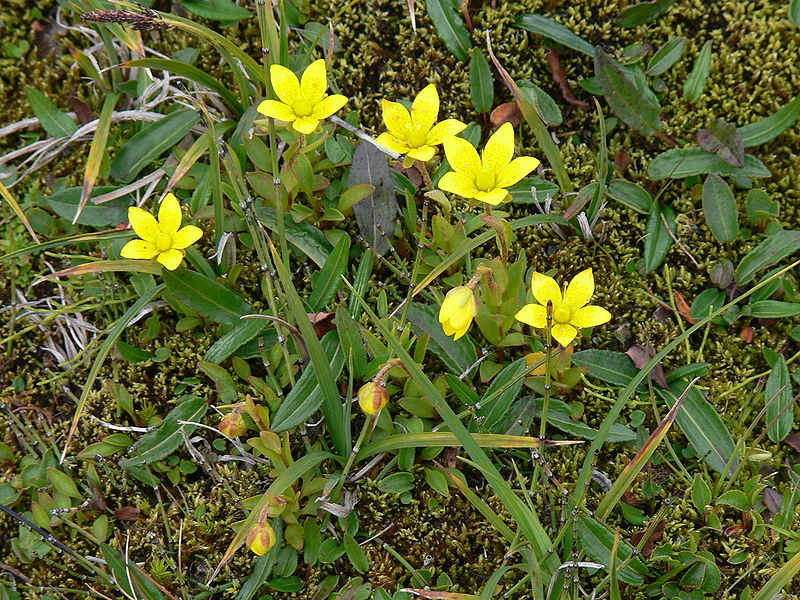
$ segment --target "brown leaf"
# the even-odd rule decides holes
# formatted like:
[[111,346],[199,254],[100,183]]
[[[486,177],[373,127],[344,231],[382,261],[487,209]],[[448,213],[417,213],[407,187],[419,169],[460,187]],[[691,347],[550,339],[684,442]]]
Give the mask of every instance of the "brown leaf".
[[77,119],[82,125],[94,120],[94,114],[91,108],[85,103],[77,97],[71,94],[68,99],[72,108],[76,114]]
[[798,452],[800,452],[800,432],[794,432],[783,441],[789,445]]
[[624,175],[628,168],[630,164],[631,159],[629,154],[623,149],[619,149],[615,155],[614,159],[614,163],[621,175]]
[[568,81],[560,62],[560,56],[554,49],[550,48],[547,57],[548,63],[554,80],[559,86],[563,99],[570,104],[577,106],[586,110],[590,108],[589,104],[576,98],[571,89]]
[[639,502],[636,499],[632,491],[631,490],[627,490],[623,492],[622,499],[623,501],[632,506],[639,507],[641,506]]
[[781,494],[772,488],[768,487],[764,489],[764,503],[767,509],[774,514],[779,514],[783,499]]
[[[664,532],[666,521],[663,519],[658,522],[642,548],[642,554],[645,556],[650,556],[654,549],[655,543],[658,540],[662,537]],[[631,537],[631,545],[638,546],[642,539],[646,531],[635,532]]]
[[677,309],[679,313],[688,323],[692,324],[696,324],[698,320],[692,317],[690,307],[680,292],[674,290],[674,298]]
[[336,313],[326,312],[318,312],[316,313],[308,313],[308,317],[314,327],[315,332],[320,339],[328,332],[336,329],[336,326],[333,321]]
[[754,331],[753,327],[748,327],[743,328],[740,333],[741,338],[744,342],[749,344],[753,342],[754,338]]
[[139,509],[133,506],[125,506],[116,510],[114,514],[115,519],[122,521],[128,521],[130,522],[137,521],[139,517],[140,511]]
[[506,122],[510,122],[515,128],[520,125],[522,117],[520,110],[516,102],[509,102],[498,105],[490,114],[490,121],[495,128],[498,127]]
[[[655,355],[655,350],[649,346],[633,345],[624,353],[629,356],[638,369],[642,369]],[[663,388],[668,388],[663,369],[661,364],[657,364],[650,372],[650,378],[655,384]]]

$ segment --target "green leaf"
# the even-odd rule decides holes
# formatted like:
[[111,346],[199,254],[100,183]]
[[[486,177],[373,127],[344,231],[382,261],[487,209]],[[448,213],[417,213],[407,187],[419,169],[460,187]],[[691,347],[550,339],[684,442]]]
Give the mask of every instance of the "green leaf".
[[771,172],[760,160],[749,154],[745,154],[744,167],[738,168],[727,163],[717,156],[695,147],[674,148],[657,155],[650,163],[648,170],[648,176],[653,180],[668,178],[679,179],[701,174],[714,173],[720,175],[735,175],[758,178],[771,176]]
[[[578,539],[581,547],[594,561],[604,564],[608,570],[611,563],[611,549],[614,543],[614,534],[597,521],[589,517],[581,517],[578,524]],[[616,561],[621,562],[631,559],[627,566],[618,570],[618,575],[621,580],[632,585],[642,585],[644,581],[643,576],[649,575],[649,570],[639,557],[633,554],[633,547],[624,540],[620,540],[617,549]]]
[[78,128],[76,124],[70,116],[58,108],[47,96],[37,89],[32,87],[26,87],[26,93],[33,112],[48,135],[57,138],[69,137],[76,132]]
[[211,20],[226,21],[236,21],[249,18],[252,16],[251,12],[229,0],[183,0],[182,5],[190,12],[200,17]]
[[747,511],[751,506],[747,496],[742,490],[728,490],[716,499],[715,503],[718,505],[725,505],[734,507],[742,511]]
[[106,563],[113,574],[116,586],[128,597],[132,598],[141,596],[146,600],[161,600],[165,597],[152,580],[144,575],[140,568],[129,559],[126,564],[121,553],[116,549],[106,544],[101,544],[101,550]]
[[770,440],[777,443],[782,441],[791,433],[794,421],[793,394],[790,375],[783,355],[778,355],[778,359],[772,369],[765,386],[765,403],[767,403],[766,420],[768,427],[767,433]]
[[[321,268],[325,265],[328,256],[332,250],[332,246],[320,229],[306,222],[295,223],[289,214],[284,214],[285,229],[287,241],[296,247]],[[278,232],[278,225],[277,214],[274,208],[268,207],[256,207],[255,212],[260,222],[273,232]]]
[[705,218],[710,229],[715,238],[721,243],[728,243],[734,241],[739,236],[738,208],[732,191],[728,184],[719,176],[713,173],[708,175],[703,185],[702,196],[702,205]]
[[622,10],[618,19],[617,23],[620,27],[628,29],[641,25],[654,20],[666,12],[676,0],[652,0],[629,6]]
[[414,489],[414,478],[413,474],[406,472],[398,472],[388,476],[378,482],[378,489],[384,493],[400,493]]
[[[76,224],[95,227],[102,227],[115,226],[127,221],[127,211],[131,201],[128,194],[97,205],[88,202],[81,212]],[[61,190],[45,198],[44,202],[58,215],[71,222],[76,215],[81,198],[82,187],[70,187]],[[94,197],[120,189],[115,186],[100,186],[93,189],[90,197]]]
[[193,271],[184,268],[180,268],[173,271],[163,270],[163,278],[169,291],[182,303],[204,316],[217,322],[232,325],[239,323],[239,317],[253,312],[253,308],[237,294],[212,279]]
[[660,205],[654,201],[647,224],[644,245],[643,269],[645,273],[654,271],[663,261],[673,244],[673,236],[677,230],[674,210],[669,205]]
[[678,37],[670,40],[658,49],[650,60],[647,67],[647,74],[651,76],[656,76],[665,72],[673,66],[680,58],[685,50],[686,42],[686,38],[682,37]]
[[[570,435],[584,439],[593,440],[599,432],[582,422],[572,418],[570,408],[566,403],[552,398],[548,408],[547,420],[548,424]],[[635,440],[637,436],[636,432],[621,423],[614,423],[605,439],[607,443],[629,442]],[[535,400],[536,415],[541,416],[544,399],[539,398]]]
[[508,365],[494,377],[490,385],[481,400],[482,408],[476,412],[482,418],[485,429],[494,433],[500,433],[506,429],[506,417],[512,404],[521,391],[524,380],[522,374],[528,370],[525,358],[521,358]]
[[460,375],[469,369],[477,360],[477,354],[468,334],[456,341],[445,334],[438,320],[436,307],[413,303],[408,312],[408,319],[412,324],[417,335],[430,335],[429,349],[440,358],[452,373]]
[[321,311],[329,304],[342,284],[342,276],[347,272],[350,248],[350,239],[349,235],[343,235],[326,260],[325,265],[319,272],[312,275],[312,288],[308,300],[309,309],[313,312]]
[[111,164],[111,175],[120,180],[127,183],[134,179],[144,168],[165,152],[177,144],[200,120],[200,114],[193,110],[179,110],[168,115],[157,122],[146,125],[123,146]]
[[761,300],[750,303],[751,316],[758,318],[763,318],[767,319],[774,318],[782,318],[794,316],[800,314],[800,303],[771,300]]
[[699,294],[692,303],[691,308],[691,316],[696,319],[701,319],[705,317],[711,312],[718,309],[726,303],[726,298],[725,293],[717,288],[709,288]]
[[556,102],[543,89],[531,82],[527,81],[523,81],[519,83],[519,90],[523,97],[533,106],[540,117],[548,126],[556,126],[561,124],[563,120],[562,114]]
[[518,15],[515,20],[515,24],[520,28],[550,39],[562,45],[583,53],[589,56],[594,56],[594,47],[583,39],[571,32],[568,28],[542,15],[536,14],[527,14],[523,15]]
[[624,179],[613,179],[609,184],[607,192],[610,197],[638,212],[644,214],[648,214],[652,211],[653,201],[652,196],[640,186]]
[[466,61],[469,56],[469,51],[472,47],[472,39],[453,0],[426,0],[425,4],[429,17],[433,23],[439,37],[452,54],[462,61]]
[[512,202],[520,204],[533,204],[537,202],[543,203],[547,201],[548,197],[555,198],[559,192],[559,188],[557,184],[538,177],[526,177],[521,180],[509,188],[508,190],[512,197]]
[[698,473],[694,477],[692,489],[692,501],[696,508],[701,511],[707,506],[710,505],[712,498],[711,490],[708,484],[705,480],[702,475]]
[[69,497],[81,499],[83,496],[78,490],[76,485],[70,475],[54,467],[49,467],[46,469],[47,473],[47,477],[55,490]]
[[778,202],[771,200],[770,196],[762,189],[753,189],[748,192],[746,199],[746,210],[748,218],[751,224],[758,225],[768,219],[777,218],[780,213],[780,206]]
[[369,569],[369,562],[364,551],[355,539],[349,534],[345,534],[343,541],[343,545],[346,553],[351,564],[356,571],[360,573],[366,573]]
[[634,80],[631,72],[625,69],[615,60],[599,47],[597,47],[594,59],[595,74],[604,94],[606,100],[613,111],[622,121],[645,135],[652,135],[659,131],[661,126],[660,117],[661,108],[657,98],[648,88],[642,88]]
[[484,113],[491,110],[494,99],[494,81],[487,61],[481,50],[476,48],[472,54],[470,62],[470,94],[473,106],[478,113]]
[[208,404],[205,398],[187,395],[171,410],[162,423],[157,429],[146,434],[133,446],[135,457],[120,461],[119,465],[124,468],[137,467],[157,461],[167,457],[178,448],[183,445],[184,435],[189,436],[196,429],[195,425],[181,424],[177,421],[199,422],[208,408]]
[[697,135],[697,142],[703,150],[717,155],[725,162],[735,167],[740,168],[744,166],[744,149],[743,140],[739,131],[735,126],[722,119],[716,119],[714,123],[706,129],[701,129]]
[[268,323],[267,319],[256,318],[240,319],[232,329],[214,342],[208,350],[204,358],[205,361],[219,364],[237,351],[242,346],[259,335]]
[[614,351],[597,349],[576,352],[572,358],[572,362],[578,366],[587,367],[589,375],[605,382],[620,386],[627,386],[637,374],[638,370],[632,361],[626,354]]
[[745,126],[739,128],[738,130],[743,139],[744,147],[753,147],[770,141],[782,133],[792,125],[800,114],[800,93],[791,102],[770,116]]
[[[686,394],[683,405],[676,418],[676,423],[683,433],[697,454],[713,469],[721,473],[726,471],[726,466],[735,453],[735,444],[725,424],[715,409],[696,387],[692,387]],[[670,385],[669,389],[657,388],[657,392],[671,408],[688,386],[686,380],[679,380]],[[735,470],[739,459],[733,458],[731,470]]]
[[354,379],[359,380],[361,379],[367,367],[367,356],[364,341],[358,324],[344,305],[339,305],[336,309],[336,323],[344,358],[344,365],[350,365],[352,360],[352,375]]
[[771,235],[743,258],[736,270],[736,280],[739,285],[743,285],[751,281],[759,270],[772,266],[800,249],[800,230],[780,230]]
[[789,18],[796,26],[800,27],[800,0],[790,0],[789,4],[787,8]]
[[697,101],[701,95],[705,86],[712,66],[713,52],[712,42],[709,40],[703,46],[700,52],[692,70],[684,86],[684,99],[692,104]]

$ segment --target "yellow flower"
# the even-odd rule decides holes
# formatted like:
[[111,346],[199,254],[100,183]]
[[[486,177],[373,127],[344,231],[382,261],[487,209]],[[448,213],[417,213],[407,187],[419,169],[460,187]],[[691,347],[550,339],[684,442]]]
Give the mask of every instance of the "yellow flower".
[[559,285],[554,279],[539,272],[534,272],[531,285],[533,295],[539,304],[527,304],[515,315],[516,319],[537,328],[544,328],[548,327],[547,316],[547,304],[552,301],[552,336],[563,346],[568,346],[576,336],[580,328],[593,327],[608,322],[612,315],[604,308],[588,304],[594,292],[594,282],[591,268],[578,273],[569,284],[562,295]]
[[278,64],[272,64],[270,71],[270,77],[273,89],[279,100],[263,100],[256,109],[265,116],[287,122],[295,130],[303,134],[310,134],[316,129],[320,121],[331,116],[346,104],[347,98],[339,94],[326,95],[327,83],[326,66],[323,58],[313,62],[303,73],[300,80],[290,69]]
[[435,124],[439,111],[439,96],[434,84],[429,84],[417,96],[413,102],[410,113],[403,104],[382,99],[383,120],[389,131],[380,134],[376,140],[379,145],[405,156],[403,164],[407,169],[416,161],[427,162],[436,154],[435,146],[442,144],[446,139],[463,131],[467,125],[456,119],[447,119]]
[[128,215],[131,226],[140,239],[131,240],[122,249],[121,256],[125,258],[142,259],[148,260],[156,257],[157,261],[169,270],[174,270],[179,266],[185,254],[185,249],[202,237],[202,230],[192,224],[181,228],[182,215],[178,199],[170,192],[162,201],[158,213],[158,220],[150,213],[136,206],[129,207]]
[[456,340],[465,335],[477,313],[478,306],[476,298],[472,289],[466,286],[458,286],[447,293],[440,309],[438,319],[442,326],[445,334]]
[[267,521],[257,523],[249,532],[246,538],[246,543],[249,549],[257,555],[261,556],[267,553],[274,545],[276,541],[275,532]]
[[444,142],[446,157],[453,171],[446,173],[440,180],[438,185],[441,189],[469,199],[474,199],[495,206],[509,197],[507,188],[517,183],[537,167],[541,162],[536,158],[524,156],[512,160],[514,153],[514,135],[513,126],[507,122],[500,127],[488,140],[480,158],[475,148],[470,142],[462,138],[452,137]]
[[387,390],[383,385],[377,384],[372,380],[364,385],[359,389],[358,396],[359,405],[365,413],[372,415],[376,414],[385,407],[388,402],[389,398]]

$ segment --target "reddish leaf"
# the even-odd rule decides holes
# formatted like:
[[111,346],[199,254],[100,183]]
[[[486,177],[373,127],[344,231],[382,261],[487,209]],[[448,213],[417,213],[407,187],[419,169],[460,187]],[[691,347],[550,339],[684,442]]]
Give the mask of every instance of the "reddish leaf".
[[786,443],[798,452],[800,452],[800,432],[795,432],[788,436],[784,441]]
[[[655,355],[655,350],[649,346],[633,345],[624,353],[629,356],[634,364],[638,369],[642,369]],[[663,369],[661,365],[657,364],[650,373],[651,380],[657,385],[663,388],[668,388]]]
[[[642,549],[642,554],[645,556],[650,556],[654,549],[655,543],[658,540],[662,537],[664,532],[666,521],[662,518],[656,525],[651,534],[646,541]],[[635,532],[631,537],[631,545],[638,546],[642,539],[646,531]]]
[[506,122],[511,122],[515,128],[519,126],[521,122],[522,116],[518,106],[516,102],[508,102],[499,105],[490,113],[490,121],[495,128],[498,127]]
[[315,332],[320,339],[328,332],[337,328],[333,322],[336,313],[326,312],[318,312],[316,313],[309,313],[308,317],[314,327]]
[[674,297],[677,309],[679,313],[688,323],[692,324],[696,324],[698,320],[692,317],[690,307],[682,295],[678,291],[674,291]]
[[560,56],[554,49],[550,48],[547,57],[548,63],[554,80],[559,86],[563,99],[570,104],[577,106],[586,110],[590,108],[589,104],[576,98],[571,89],[568,81],[560,62]]
[[614,163],[621,175],[624,175],[628,168],[631,160],[630,155],[623,149],[619,149],[615,155],[614,159]]
[[754,338],[754,331],[753,327],[748,327],[743,328],[740,333],[741,338],[744,342],[749,344],[753,342]]
[[779,514],[783,498],[780,493],[772,488],[768,487],[764,491],[764,503],[767,509],[774,514]]
[[125,506],[116,510],[114,514],[115,519],[122,521],[137,521],[139,517],[140,511],[139,509],[133,506]]

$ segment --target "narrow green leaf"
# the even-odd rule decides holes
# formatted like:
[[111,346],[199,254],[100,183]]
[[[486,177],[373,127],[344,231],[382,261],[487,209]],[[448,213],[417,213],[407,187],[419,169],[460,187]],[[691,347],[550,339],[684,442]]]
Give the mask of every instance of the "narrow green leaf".
[[706,506],[710,505],[712,498],[711,490],[708,484],[705,480],[702,474],[698,473],[694,477],[692,489],[692,502],[698,510],[703,511]]
[[226,21],[236,21],[246,19],[252,16],[251,12],[229,0],[183,0],[182,4],[188,11],[200,17],[211,20]]
[[628,29],[641,25],[654,20],[666,12],[676,0],[650,0],[629,6],[622,10],[617,22],[620,27]]
[[727,163],[717,156],[695,147],[674,148],[657,155],[650,163],[648,170],[648,176],[653,180],[668,178],[679,179],[701,174],[714,173],[720,175],[736,175],[757,178],[768,177],[772,175],[767,167],[753,155],[745,154],[744,167],[738,168]]
[[[295,223],[289,214],[285,214],[284,219],[287,241],[300,250],[321,268],[325,265],[328,256],[332,250],[332,246],[325,237],[321,230],[306,222]],[[255,211],[258,218],[267,228],[274,232],[278,232],[278,225],[277,214],[274,208],[268,207],[256,207]]]
[[800,0],[790,0],[789,4],[787,8],[789,18],[796,26],[800,27]]
[[599,84],[603,90],[605,99],[615,114],[624,122],[645,135],[651,135],[660,130],[660,105],[655,95],[649,89],[640,87],[634,80],[631,74],[601,48],[597,46],[594,61],[595,74]]
[[491,110],[494,99],[494,81],[487,61],[481,50],[476,48],[473,51],[470,62],[470,94],[473,106],[478,113],[484,113]]
[[[583,550],[595,561],[603,564],[608,568],[611,561],[611,549],[614,544],[614,534],[599,522],[589,517],[581,517],[578,524],[578,539]],[[641,585],[645,582],[643,576],[650,575],[647,567],[638,556],[633,555],[634,548],[624,540],[620,540],[617,551],[618,560],[625,561],[631,559],[627,566],[618,570],[618,575],[621,580],[632,585]]]
[[267,320],[256,318],[250,318],[238,321],[233,328],[213,343],[206,353],[204,361],[220,364],[245,344],[256,337],[268,324]]
[[778,358],[767,380],[765,388],[765,402],[767,403],[766,422],[769,427],[767,433],[770,440],[777,443],[782,441],[791,433],[794,422],[793,394],[791,380],[787,365],[783,356],[778,354]]
[[781,590],[788,586],[795,580],[797,575],[800,570],[800,552],[796,552],[767,582],[752,598],[752,600],[771,600],[781,595]]
[[344,364],[352,368],[352,375],[354,379],[359,380],[361,379],[367,367],[367,356],[364,341],[360,331],[360,327],[348,310],[346,306],[340,304],[336,310],[336,323],[344,358]]
[[777,263],[800,249],[800,230],[779,230],[768,237],[742,259],[736,270],[736,280],[739,285],[743,285],[751,281],[757,272]]
[[546,125],[551,126],[556,126],[561,124],[563,120],[562,114],[558,105],[549,94],[541,88],[533,83],[528,81],[523,81],[519,83],[519,91],[522,95],[535,109],[539,116]]
[[708,175],[703,185],[702,196],[702,205],[705,218],[710,229],[715,238],[721,243],[728,243],[734,241],[739,236],[738,209],[731,187],[720,177],[713,173]]
[[624,179],[613,179],[610,183],[608,189],[608,195],[615,200],[642,214],[648,214],[651,212],[653,203],[652,196],[640,186]]
[[508,365],[494,377],[489,387],[480,401],[484,406],[477,412],[478,416],[483,418],[483,426],[492,433],[499,433],[505,430],[506,417],[512,404],[519,394],[522,388],[523,382],[522,374],[528,370],[525,358],[521,358]]
[[566,27],[542,15],[536,14],[525,14],[516,16],[515,24],[520,28],[550,39],[560,44],[587,55],[593,57],[595,53],[594,47],[583,39],[573,33]]
[[111,175],[116,178],[126,183],[132,180],[148,165],[165,152],[169,150],[175,145],[198,123],[200,116],[195,110],[179,110],[168,115],[159,121],[147,125],[130,139],[120,150],[111,165]]
[[[556,399],[551,399],[549,404],[547,418],[548,424],[572,436],[592,441],[598,435],[598,431],[581,422],[572,418],[569,405]],[[607,443],[627,442],[635,440],[637,436],[636,432],[621,423],[614,423],[611,428],[606,438]],[[543,399],[539,398],[535,400],[536,415],[540,417],[543,407]]]
[[351,564],[356,571],[360,573],[366,573],[369,569],[369,561],[364,551],[351,534],[345,534],[343,541],[343,545],[348,558]]
[[710,40],[705,43],[700,52],[692,70],[684,86],[684,99],[688,102],[693,103],[698,100],[704,89],[712,66],[713,52],[712,42]]
[[752,302],[750,306],[751,310],[750,315],[756,318],[784,318],[794,316],[800,314],[800,303],[794,302],[789,302],[773,300],[761,300]]
[[219,323],[224,323],[232,325],[238,324],[241,315],[253,313],[253,308],[237,294],[226,287],[211,279],[196,272],[184,268],[180,268],[173,271],[163,270],[163,278],[169,291],[181,302],[202,315]]
[[37,89],[32,87],[26,87],[26,93],[34,115],[39,119],[41,125],[47,134],[56,138],[69,137],[78,129],[77,125],[69,115],[59,109],[47,96]]
[[682,37],[678,37],[670,40],[657,50],[649,62],[647,68],[647,74],[651,76],[656,76],[665,72],[673,66],[680,58],[685,50],[686,42],[686,38]]
[[114,108],[121,94],[113,93],[106,96],[101,112],[98,118],[98,122],[87,159],[84,175],[80,202],[71,223],[76,224],[96,182],[107,146],[107,142]]
[[430,350],[439,357],[454,374],[460,375],[469,369],[477,360],[477,354],[468,334],[455,341],[445,334],[438,320],[436,307],[414,303],[413,302],[408,312],[408,319],[412,324],[417,335],[430,335]]
[[647,224],[644,245],[643,269],[645,273],[654,271],[663,261],[674,243],[673,236],[677,230],[674,209],[667,205],[660,205],[654,202]]
[[439,37],[451,53],[461,61],[466,61],[469,56],[469,51],[472,47],[472,39],[456,7],[456,3],[452,0],[426,0],[425,4],[429,17],[433,23]]
[[587,367],[589,375],[608,383],[619,386],[627,386],[637,374],[638,370],[630,359],[625,353],[608,350],[594,349],[575,352],[571,361],[578,366]]
[[312,288],[307,302],[312,313],[325,309],[340,287],[342,282],[342,277],[347,271],[349,261],[350,239],[349,235],[343,235],[326,260],[325,265],[319,272],[312,275]]
[[744,147],[753,147],[770,141],[782,133],[792,125],[800,114],[800,93],[791,102],[770,116],[745,126],[739,128],[738,130],[743,139]]
[[[122,223],[127,221],[127,211],[131,201],[129,195],[125,195],[99,205],[90,204],[84,208],[77,218],[77,224],[95,227],[105,227]],[[82,187],[70,187],[61,190],[45,198],[44,202],[60,216],[70,221],[74,221],[81,203]],[[93,197],[118,190],[117,186],[100,186],[93,188],[89,197]]]

